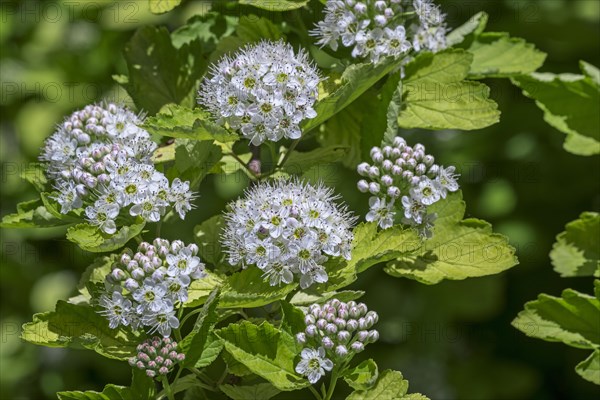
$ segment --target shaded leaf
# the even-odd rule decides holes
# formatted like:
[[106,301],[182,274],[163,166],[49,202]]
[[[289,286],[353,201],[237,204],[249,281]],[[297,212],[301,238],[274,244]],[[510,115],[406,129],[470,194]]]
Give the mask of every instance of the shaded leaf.
[[140,234],[145,225],[145,222],[140,222],[129,226],[122,226],[115,234],[111,235],[102,232],[98,227],[85,223],[80,224],[70,227],[67,231],[66,239],[76,244],[83,250],[91,252],[110,252],[118,249],[124,246],[130,240],[134,237]]
[[580,218],[567,224],[566,230],[557,236],[557,241],[553,246],[550,256],[554,269],[564,277],[581,276],[591,276],[600,277],[600,214],[592,212],[585,212],[581,214]]
[[[544,113],[544,120],[549,124],[567,135],[564,145],[564,149],[574,154],[586,156],[600,154],[600,121],[597,116],[600,105],[600,85],[590,76],[568,74],[535,73],[512,78],[513,83],[522,89],[524,95],[535,100],[537,105]],[[586,71],[591,72],[589,66]]]
[[125,327],[121,327],[114,329],[109,328],[108,320],[99,314],[89,306],[72,304],[62,301],[58,301],[55,311],[35,314],[32,321],[23,325],[21,338],[30,343],[50,347],[59,347],[82,348],[93,350],[106,357],[120,360],[124,360],[136,354],[136,347],[144,338]]

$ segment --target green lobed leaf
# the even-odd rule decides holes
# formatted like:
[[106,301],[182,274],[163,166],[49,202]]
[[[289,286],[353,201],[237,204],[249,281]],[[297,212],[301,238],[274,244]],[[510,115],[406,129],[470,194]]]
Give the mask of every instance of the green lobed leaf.
[[531,73],[535,71],[542,66],[546,58],[546,53],[540,51],[532,44],[527,42],[523,39],[510,37],[508,33],[490,32],[479,34],[467,49],[473,56],[473,60],[469,72],[469,77],[476,79],[495,77],[508,77]]
[[165,104],[155,116],[148,117],[144,122],[143,128],[151,133],[163,136],[204,141],[209,140],[217,140],[221,142],[227,142],[239,140],[239,135],[229,131],[211,121],[208,113],[198,108],[191,109],[186,107],[175,104]]
[[236,323],[216,331],[217,335],[224,340],[225,349],[232,357],[251,371],[270,382],[278,389],[283,391],[298,390],[309,385],[308,380],[296,374],[294,361],[300,350],[296,344],[294,338],[286,332],[279,330],[266,321],[257,326],[247,321]]
[[[345,146],[348,150],[342,161],[343,166],[354,169],[361,160],[361,127],[365,114],[362,113],[364,103],[359,99],[331,117],[323,124],[321,129],[317,136],[319,143],[324,147]],[[317,169],[316,174],[319,175],[322,165],[315,165],[312,170]],[[322,178],[317,175],[317,180]],[[310,169],[304,173],[309,173]]]
[[276,41],[284,37],[278,25],[274,24],[270,19],[250,14],[252,15],[242,15],[239,19],[236,30],[236,35],[222,37],[217,44],[217,48],[210,56],[210,62],[215,62],[225,55],[229,55],[250,43],[262,40],[271,40]]
[[293,335],[299,332],[304,331],[306,327],[306,323],[304,321],[305,315],[303,311],[292,304],[282,300],[280,302],[282,313],[280,328],[288,333]]
[[585,349],[592,349],[593,353],[585,360],[578,364],[575,369],[583,378],[596,384],[600,384],[600,317],[600,281],[596,280],[594,284],[595,288],[595,297],[583,294],[571,289],[564,290],[560,298],[540,293],[537,300],[526,303],[525,307],[511,323],[515,327],[528,336],[548,341],[561,342],[573,347]]
[[328,95],[317,102],[315,106],[317,117],[306,121],[302,127],[303,132],[307,132],[320,125],[348,106],[362,94],[381,79],[400,65],[403,59],[394,60],[392,57],[381,61],[375,65],[370,63],[364,64],[352,64],[345,70],[339,81],[336,79],[336,88]]
[[591,276],[600,277],[600,214],[593,212],[583,212],[577,220],[570,222],[566,225],[566,230],[558,235],[550,255],[555,271],[561,274],[562,277],[585,276]]
[[397,226],[384,230],[378,231],[377,223],[369,222],[371,223],[360,223],[354,230],[354,237],[352,253],[352,258],[349,263],[354,267],[358,273],[362,272],[376,264],[396,259],[401,256],[415,253],[421,246],[421,241],[414,229],[403,229]]
[[207,63],[202,54],[202,46],[198,40],[184,44],[178,49],[173,44],[168,30],[163,27],[144,26],[138,29],[129,42],[125,45],[124,54],[129,73],[129,77],[119,76],[114,77],[126,90],[140,110],[144,110],[152,115],[156,113],[166,104],[173,103],[178,104],[182,102],[196,86],[198,80],[206,69]]
[[489,89],[486,85],[476,82],[463,80],[467,77],[474,56],[462,49],[448,49],[435,54],[429,53],[421,53],[405,67],[406,78],[402,81],[403,103],[398,119],[398,126],[402,128],[447,129],[471,130],[484,128],[498,122],[500,113],[497,109],[497,104],[489,98]]
[[586,359],[578,364],[576,367],[576,372],[585,379],[600,386],[600,350],[597,349]]
[[175,158],[175,163],[173,168],[169,169],[167,176],[172,180],[178,177],[183,181],[190,181],[190,189],[194,190],[198,188],[200,184],[207,175],[212,172],[213,168],[219,161],[222,157],[221,148],[211,141],[196,141],[184,139],[176,139]]
[[381,400],[425,400],[428,398],[420,394],[407,394],[409,384],[407,380],[405,380],[400,372],[391,370],[385,370],[380,374],[375,386],[367,390],[359,390],[355,391],[346,398],[346,400],[370,400],[374,399]]
[[58,218],[46,208],[41,198],[20,203],[17,206],[17,212],[12,214],[5,215],[0,223],[0,228],[23,228],[38,227],[36,228],[63,226],[73,224],[73,220],[69,218]]
[[549,341],[559,341],[576,348],[591,349],[598,348],[600,344],[600,301],[596,297],[580,293],[571,289],[565,289],[560,298],[540,293],[537,300],[526,303],[524,308],[512,322],[513,326],[520,330],[528,336]]
[[270,11],[289,11],[300,8],[306,5],[310,0],[239,0],[239,3],[243,5],[248,5],[265,10]]
[[593,66],[581,63],[582,68],[587,75],[536,73],[512,78],[512,82],[522,89],[524,95],[535,100],[537,105],[544,113],[544,120],[549,124],[567,135],[564,145],[565,150],[574,154],[585,156],[600,154],[600,121],[597,117],[598,109],[600,109],[600,84],[594,78]]
[[102,392],[90,391],[68,391],[58,392],[57,396],[59,400],[132,400],[127,387],[110,384],[105,386],[104,390]]
[[155,14],[160,14],[167,13],[175,8],[180,4],[182,0],[148,0],[149,6],[150,11]]
[[254,265],[244,270],[236,273],[226,278],[222,290],[219,308],[247,308],[260,307],[274,302],[284,298],[299,285],[297,283],[285,284],[278,286],[270,286],[269,282],[264,280],[262,271]]
[[378,146],[389,137],[393,138],[397,135],[398,129],[398,125],[397,121],[401,109],[402,101],[402,86],[400,72],[391,74],[378,95],[375,110],[372,111],[372,115],[368,119],[368,123],[363,123],[361,129],[361,160],[370,160],[370,152],[373,147]]
[[31,163],[20,173],[20,177],[28,182],[33,185],[38,192],[42,192],[46,190],[48,182],[45,173],[44,164],[40,163]]
[[506,236],[494,233],[490,224],[478,219],[463,219],[465,212],[465,205],[460,191],[448,195],[447,199],[439,201],[430,207],[430,212],[437,213],[438,218],[433,229],[433,237],[423,241],[420,247],[409,253],[400,256],[395,260],[389,262],[385,268],[385,272],[396,277],[407,277],[428,284],[435,284],[445,279],[456,280],[497,274],[518,264],[514,248],[508,244]]
[[66,238],[70,241],[76,244],[83,250],[91,252],[110,252],[118,249],[124,246],[131,239],[141,233],[146,223],[142,221],[129,226],[122,226],[115,234],[111,235],[102,232],[98,227],[85,223],[79,224],[68,228]]
[[188,288],[188,300],[183,306],[187,308],[193,308],[202,305],[208,298],[211,293],[216,287],[220,287],[223,283],[222,279],[217,275],[209,271],[205,271],[205,277],[193,280]]
[[199,358],[194,366],[196,368],[204,368],[210,365],[214,361],[215,361],[221,352],[224,346],[222,339],[218,338],[212,331],[208,336]]
[[219,389],[233,400],[268,400],[282,392],[270,383],[259,383],[254,385],[220,385]]
[[343,302],[347,302],[362,297],[365,293],[364,291],[350,290],[338,291],[340,292],[335,291],[323,293],[311,293],[303,291],[297,291],[293,296],[290,301],[291,304],[297,306],[307,306],[314,303],[324,303],[329,300],[335,298]]
[[349,386],[355,390],[367,390],[374,386],[377,381],[379,374],[377,365],[371,358],[362,362],[353,368],[349,369],[344,373],[343,378]]
[[464,43],[469,44],[474,40],[474,38],[483,32],[487,24],[488,18],[488,14],[484,12],[479,12],[470,18],[467,22],[455,29],[446,36],[446,42],[449,47]]
[[124,360],[136,354],[136,346],[144,338],[125,327],[113,329],[109,328],[108,320],[86,305],[76,305],[59,300],[54,311],[34,314],[32,322],[24,324],[21,334],[21,338],[30,343],[50,347],[59,347],[82,348],[93,350],[106,357],[120,360]]
[[202,356],[207,341],[208,335],[212,330],[217,321],[217,315],[216,311],[219,300],[219,288],[215,288],[211,293],[205,303],[201,311],[191,332],[178,343],[181,350],[187,356],[183,362],[183,367],[195,366]]
[[333,163],[342,160],[349,152],[351,148],[347,146],[333,145],[332,146],[320,147],[314,150],[306,152],[292,152],[283,167],[283,171],[290,174],[302,175],[308,170],[316,165]]
[[80,295],[69,299],[69,302],[75,304],[87,303],[88,305],[91,299],[91,295],[88,288],[89,284],[99,283],[103,284],[107,275],[111,272],[113,263],[114,263],[120,255],[114,254],[109,254],[111,255],[102,256],[95,259],[93,263],[88,266],[82,275],[78,283],[77,288]]
[[226,263],[226,255],[223,251],[221,243],[221,234],[223,230],[225,221],[222,214],[218,214],[197,225],[194,229],[194,238],[199,247],[199,254],[202,260],[216,266]]

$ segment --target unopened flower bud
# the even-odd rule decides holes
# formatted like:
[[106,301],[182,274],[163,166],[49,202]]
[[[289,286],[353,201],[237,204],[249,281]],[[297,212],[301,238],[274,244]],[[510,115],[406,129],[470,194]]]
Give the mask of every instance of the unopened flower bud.
[[374,19],[375,23],[379,25],[380,26],[384,26],[387,24],[388,20],[385,15],[376,15]]
[[380,186],[379,184],[375,182],[371,182],[369,185],[369,191],[370,193],[375,195],[379,193],[380,191]]
[[131,276],[135,279],[139,281],[141,281],[145,276],[144,270],[140,268],[136,268],[131,272]]
[[322,340],[322,344],[325,349],[332,349],[334,346],[334,342],[329,337],[325,336]]
[[354,318],[355,319],[359,318],[361,315],[359,309],[355,306],[350,308],[349,313],[350,317]]
[[317,327],[314,325],[308,325],[305,330],[307,336],[309,337],[313,337],[316,335],[317,331]]
[[328,334],[333,335],[337,333],[338,329],[336,325],[331,323],[325,327],[325,332]]
[[346,324],[346,329],[351,332],[352,332],[358,329],[358,321],[354,319],[350,319]]
[[401,174],[403,171],[404,170],[400,167],[396,165],[394,165],[391,170],[391,173],[396,176],[401,175]]
[[425,174],[427,172],[427,168],[425,164],[421,163],[420,163],[416,166],[415,170],[415,174],[420,176]]
[[152,370],[146,370],[146,375],[151,378],[154,378],[156,376],[156,372]]
[[112,270],[111,274],[112,278],[116,281],[121,281],[126,278],[126,274],[120,269],[118,268],[116,268]]
[[361,330],[356,334],[357,338],[360,342],[365,342],[366,338],[367,339],[369,332],[365,330]]
[[400,195],[401,193],[399,188],[395,186],[391,186],[388,188],[387,195],[394,199],[400,197]]
[[358,2],[354,7],[355,12],[358,14],[363,14],[367,11],[367,7],[364,3],[360,2]]
[[369,168],[368,175],[368,176],[372,178],[376,178],[379,177],[380,174],[379,170],[376,166],[372,166]]
[[124,286],[127,291],[132,292],[139,288],[139,284],[136,280],[132,278],[129,278],[125,281]]
[[362,163],[360,163],[357,167],[357,171],[359,175],[363,176],[367,176],[370,168],[370,166],[368,163],[364,162]]
[[339,331],[337,335],[338,342],[343,343],[343,344],[348,343],[351,337],[351,336],[350,332],[343,330],[341,331]]
[[381,181],[384,186],[388,186],[388,187],[392,185],[393,183],[393,179],[391,176],[387,175],[383,175],[381,178]]
[[403,179],[407,180],[405,181],[410,181],[414,175],[411,171],[407,170],[404,170],[402,174]]
[[301,332],[296,335],[296,341],[300,344],[305,344],[307,339],[306,338],[306,334],[302,332]]
[[336,355],[340,357],[344,357],[348,354],[348,350],[346,346],[342,345],[338,345],[337,347],[336,345],[335,351]]
[[384,171],[389,171],[393,168],[394,164],[391,160],[387,159],[385,159],[382,164],[382,167]]
[[327,320],[321,318],[317,321],[316,325],[319,329],[323,330],[326,326],[328,322],[327,321]]
[[364,344],[361,342],[358,341],[353,343],[352,342],[351,349],[352,350],[357,353],[362,352],[364,349]]
[[380,11],[384,10],[387,6],[386,2],[382,0],[376,0],[374,4],[375,9]]
[[367,324],[367,322],[365,318],[360,318],[358,321],[358,326],[360,330],[364,330],[368,329]]
[[400,149],[402,149],[402,147],[406,145],[406,141],[401,137],[400,136],[396,136],[393,141],[393,145],[396,147]]
[[372,330],[368,332],[370,333],[369,334],[367,339],[367,343],[375,343],[379,338],[379,334],[377,330]]
[[374,319],[373,320],[375,325],[377,323],[379,319],[378,314],[374,311],[369,311],[368,313],[367,311],[366,317]]
[[163,366],[159,369],[159,374],[162,375],[166,375],[168,372],[169,371],[167,367]]
[[309,314],[305,316],[304,321],[306,325],[310,325],[315,323],[316,321],[315,317],[313,315]]
[[435,159],[434,158],[432,155],[425,155],[424,159],[423,157],[423,162],[427,167],[431,167],[433,164]]

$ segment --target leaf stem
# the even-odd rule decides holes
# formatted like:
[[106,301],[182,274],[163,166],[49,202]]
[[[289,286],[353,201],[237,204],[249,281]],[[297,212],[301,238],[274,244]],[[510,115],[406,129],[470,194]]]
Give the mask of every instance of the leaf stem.
[[169,400],[175,400],[174,395],[173,393],[167,377],[165,376],[163,376],[162,381],[163,386]]
[[338,378],[338,369],[334,367],[333,371],[332,372],[330,380],[330,384],[325,397],[324,396],[324,400],[329,400],[332,398],[336,385]]
[[227,153],[224,155],[228,155],[234,158],[239,164],[243,166],[250,175],[255,179],[259,178],[257,176],[239,156],[233,152],[229,152],[231,153]]
[[311,385],[310,384],[309,388],[311,392],[312,392],[314,396],[317,400],[321,400],[323,399],[322,397],[315,388]]
[[183,326],[186,321],[192,316],[201,312],[202,310],[202,308],[198,308],[185,315],[183,318],[180,323],[180,326]]
[[282,167],[286,162],[293,151],[298,144],[300,142],[301,138],[298,138],[293,141],[286,153],[284,157],[281,161],[277,167],[278,169]]

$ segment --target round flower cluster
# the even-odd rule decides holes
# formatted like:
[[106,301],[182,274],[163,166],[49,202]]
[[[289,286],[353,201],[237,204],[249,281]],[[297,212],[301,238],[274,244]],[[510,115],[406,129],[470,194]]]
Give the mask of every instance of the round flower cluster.
[[105,292],[100,296],[99,303],[103,309],[100,313],[109,320],[109,326],[114,329],[120,325],[130,326],[134,329],[144,326],[150,327],[149,333],[157,331],[165,337],[170,335],[171,329],[179,327],[179,321],[176,315],[176,308],[188,300],[188,288],[192,279],[204,278],[204,265],[197,256],[198,248],[195,244],[185,246],[183,242],[176,240],[171,243],[164,239],[155,239],[152,244],[145,242],[140,244],[135,254],[129,249],[124,250],[117,262],[112,265],[112,269],[105,279]]
[[145,370],[147,376],[153,378],[157,376],[168,374],[175,364],[179,363],[185,359],[185,354],[177,352],[177,343],[168,337],[154,337],[145,341],[137,346],[137,355],[128,359],[130,366]]
[[333,201],[338,198],[332,194],[332,190],[320,185],[316,187],[293,180],[279,180],[274,182],[263,182],[248,190],[243,198],[231,204],[225,217],[226,227],[223,236],[223,240],[231,265],[241,265],[244,269],[249,265],[255,265],[262,270],[272,286],[292,282],[295,275],[300,275],[300,286],[304,289],[316,282],[320,283],[328,281],[328,275],[323,264],[328,260],[328,256],[350,258],[351,244],[353,237],[351,227],[355,219],[347,211],[345,206],[339,206]]
[[318,38],[317,45],[328,46],[336,52],[340,41],[344,47],[352,47],[352,58],[367,58],[373,63],[377,63],[380,58],[387,56],[397,58],[407,55],[412,49],[417,52],[422,50],[437,51],[446,48],[446,36],[445,15],[441,13],[438,7],[428,0],[327,0],[324,20],[317,23],[316,27],[310,34]]
[[227,123],[232,129],[240,131],[242,136],[250,140],[252,144],[259,145],[266,140],[277,141],[284,137],[297,140],[301,135],[299,125],[303,120],[317,117],[313,106],[318,96],[318,86],[320,79],[316,67],[309,61],[306,53],[302,50],[296,55],[290,45],[281,41],[277,42],[264,41],[260,43],[246,46],[233,59],[226,56],[211,68],[212,77],[202,83],[199,93],[199,103],[207,107],[220,124]]
[[296,341],[306,347],[301,354],[301,360],[296,367],[296,372],[307,376],[310,382],[314,384],[325,374],[324,370],[331,370],[333,366],[332,360],[339,362],[351,358],[355,354],[363,351],[366,344],[373,343],[379,339],[379,334],[377,330],[371,329],[378,321],[378,314],[373,311],[369,311],[364,303],[358,303],[351,301],[346,303],[333,299],[321,305],[313,304],[309,307],[305,316],[306,329],[296,335]]
[[403,214],[402,223],[417,227],[421,235],[429,238],[436,214],[427,214],[427,207],[446,197],[448,192],[456,192],[459,188],[455,167],[445,167],[435,164],[433,156],[425,153],[425,147],[421,144],[417,144],[413,147],[407,145],[405,140],[400,137],[395,137],[391,146],[377,147],[372,148],[370,153],[373,161],[373,166],[365,162],[358,165],[357,170],[360,175],[369,179],[370,181],[363,179],[358,182],[358,189],[364,193],[370,193],[374,196],[369,199],[370,210],[366,217],[367,222],[376,221],[382,229],[390,228],[394,223],[397,205],[401,205]]
[[148,221],[157,222],[169,207],[174,207],[182,219],[191,208],[190,202],[193,196],[189,189],[189,184],[176,178],[170,187],[167,178],[153,167],[151,156],[157,146],[150,138],[149,134],[138,126],[143,121],[129,110],[111,103],[86,106],[83,110],[75,112],[60,125],[57,130],[46,142],[40,158],[47,163],[47,175],[53,182],[58,194],[54,197],[61,207],[61,213],[65,214],[72,210],[84,207],[88,222],[98,227],[105,233],[112,234],[116,232],[117,226],[115,221],[122,211],[128,208],[129,215],[142,217]]

